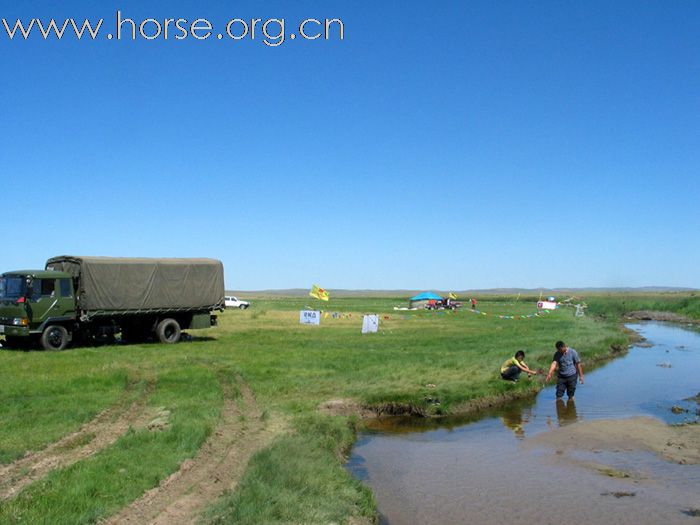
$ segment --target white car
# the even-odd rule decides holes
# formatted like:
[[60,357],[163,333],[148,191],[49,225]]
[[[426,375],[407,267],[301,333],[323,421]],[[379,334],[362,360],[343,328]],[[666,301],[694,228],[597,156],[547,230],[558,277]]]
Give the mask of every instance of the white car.
[[236,296],[225,296],[225,307],[232,308],[247,309],[251,304],[247,301],[239,300]]

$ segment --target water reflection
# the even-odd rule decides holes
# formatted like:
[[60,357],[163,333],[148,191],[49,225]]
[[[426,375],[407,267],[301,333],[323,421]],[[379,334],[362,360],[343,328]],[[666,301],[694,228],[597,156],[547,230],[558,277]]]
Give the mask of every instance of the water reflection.
[[556,401],[556,413],[559,426],[563,426],[578,420],[578,416],[575,401],[572,397],[565,402],[563,399],[559,398]]
[[[536,416],[533,411],[535,404],[534,399],[526,405],[522,402],[516,403],[504,408],[500,408],[497,412],[504,427],[512,431],[517,439],[524,439],[526,436],[525,428]],[[547,427],[564,426],[584,418],[579,417],[574,399],[565,400],[558,398],[555,403],[556,424],[552,415],[546,415]]]
[[515,405],[502,410],[500,418],[504,426],[512,431],[518,439],[524,439],[525,435],[524,427],[530,420],[532,412],[531,407],[525,408],[521,406]]

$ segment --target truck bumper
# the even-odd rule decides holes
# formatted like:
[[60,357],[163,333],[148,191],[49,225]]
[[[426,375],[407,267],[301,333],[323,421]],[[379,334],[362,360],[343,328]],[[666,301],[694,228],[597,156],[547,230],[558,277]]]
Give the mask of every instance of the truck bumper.
[[30,333],[29,327],[24,326],[4,325],[0,325],[0,335],[3,335],[13,337],[29,337]]

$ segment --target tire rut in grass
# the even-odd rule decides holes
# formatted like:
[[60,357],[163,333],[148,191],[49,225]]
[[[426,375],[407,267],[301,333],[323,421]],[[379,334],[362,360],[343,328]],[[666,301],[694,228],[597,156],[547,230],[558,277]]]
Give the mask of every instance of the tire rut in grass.
[[174,525],[195,523],[205,506],[228,490],[234,489],[241,478],[250,459],[254,453],[270,443],[276,432],[263,422],[262,414],[249,387],[240,378],[237,383],[242,396],[234,400],[230,387],[224,385],[224,404],[220,423],[193,459],[185,460],[177,471],[116,515],[107,520],[106,524],[151,524]]
[[24,457],[0,468],[0,500],[12,498],[29,484],[43,477],[53,470],[59,468],[64,468],[93,455],[113,443],[130,428],[145,425],[149,416],[145,409],[146,402],[155,387],[155,381],[148,379],[143,392],[136,400],[131,401],[141,379],[131,379],[119,401],[99,414],[76,431],[51,444],[41,451],[27,453]]

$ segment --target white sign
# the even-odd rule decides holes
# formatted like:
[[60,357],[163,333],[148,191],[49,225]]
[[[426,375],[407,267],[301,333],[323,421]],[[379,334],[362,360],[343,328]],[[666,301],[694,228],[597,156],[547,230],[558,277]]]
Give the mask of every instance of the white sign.
[[320,311],[302,310],[300,313],[300,324],[316,325],[320,325]]
[[549,310],[553,310],[557,308],[557,304],[556,302],[548,301],[540,301],[536,304],[538,309]]
[[379,319],[378,315],[364,315],[363,319],[362,332],[363,334],[368,333],[375,333],[378,331]]

